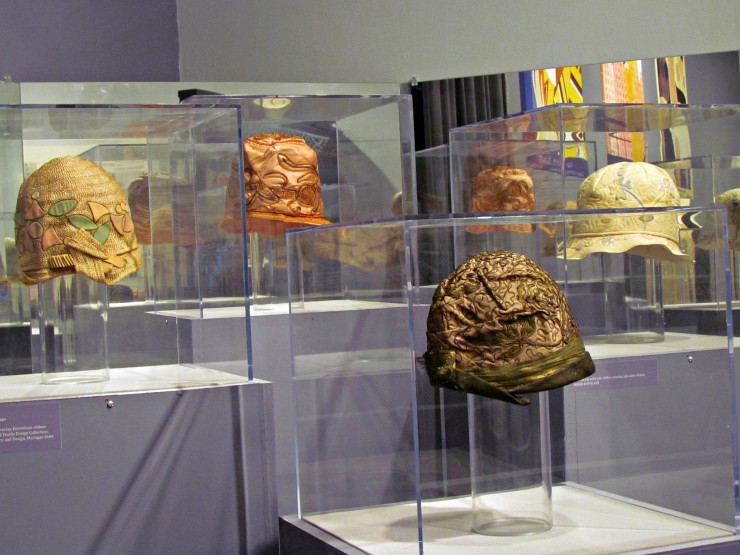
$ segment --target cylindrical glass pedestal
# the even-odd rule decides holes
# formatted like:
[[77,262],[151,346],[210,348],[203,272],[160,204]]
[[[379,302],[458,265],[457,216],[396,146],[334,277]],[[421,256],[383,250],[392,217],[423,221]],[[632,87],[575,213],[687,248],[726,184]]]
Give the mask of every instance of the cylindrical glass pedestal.
[[42,374],[42,384],[87,383],[109,380],[110,376],[107,341],[108,305],[108,287],[80,275],[66,275],[30,287],[32,342],[32,370]]
[[619,255],[600,253],[604,278],[605,296],[606,337],[608,343],[623,344],[660,342],[665,340],[665,326],[660,262],[637,255]]
[[552,505],[552,486],[548,394],[545,392],[529,396],[533,402],[527,406],[520,406],[472,395],[468,395],[472,502],[472,531],[487,535],[508,536],[532,534],[549,530],[553,526]]
[[287,303],[289,286],[293,287],[292,298],[297,299],[302,296],[301,281],[297,276],[290,277],[287,261],[288,247],[286,241],[285,233],[277,235],[261,233],[249,233],[249,264],[251,275],[251,290],[250,299],[252,307],[256,309],[272,308],[275,304]]

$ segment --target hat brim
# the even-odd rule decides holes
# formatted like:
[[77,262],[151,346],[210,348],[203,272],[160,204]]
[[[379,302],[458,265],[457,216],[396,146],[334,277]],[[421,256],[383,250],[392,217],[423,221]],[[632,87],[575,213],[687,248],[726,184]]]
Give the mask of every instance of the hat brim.
[[306,216],[290,216],[267,212],[253,211],[248,213],[247,231],[272,235],[282,235],[289,229],[330,224],[331,222],[323,218]]
[[567,258],[576,260],[582,259],[591,254],[599,253],[622,254],[634,254],[661,261],[678,262],[693,262],[692,257],[681,249],[675,241],[663,237],[650,234],[634,233],[635,234],[579,237],[571,237],[568,241],[565,249],[561,246],[558,250],[558,257],[565,257],[567,252]]
[[[539,392],[559,388],[584,378],[594,373],[595,366],[580,337],[572,341],[559,351],[538,359],[514,365],[505,365],[490,369],[474,370],[457,368],[453,351],[427,351],[423,356],[424,365],[432,385],[520,405],[528,405],[531,401],[525,397],[519,397],[518,394]],[[491,371],[494,376],[485,377]]]
[[508,225],[482,225],[466,226],[464,231],[474,234],[480,234],[492,231],[494,232],[499,231],[510,231],[518,233],[532,233],[536,227],[532,224],[512,224]]

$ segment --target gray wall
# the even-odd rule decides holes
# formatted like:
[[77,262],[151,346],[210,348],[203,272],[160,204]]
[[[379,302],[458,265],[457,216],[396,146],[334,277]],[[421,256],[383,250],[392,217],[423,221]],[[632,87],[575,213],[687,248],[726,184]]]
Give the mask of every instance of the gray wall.
[[499,0],[340,0],[273,0],[266,2],[235,0],[177,0],[180,37],[181,77],[188,80],[317,81],[348,82],[408,82],[414,75],[421,81],[455,77],[490,74],[563,65],[740,50],[740,3],[736,0],[620,0],[562,0],[553,3],[542,0]]
[[486,0],[371,0],[273,0],[266,2],[235,0],[4,0],[0,2],[0,75],[11,75],[15,81],[178,81],[220,81],[406,83],[414,76],[421,80],[488,74],[556,66],[672,55],[735,51],[740,50],[740,4],[735,0],[652,0],[646,3],[639,0],[563,0],[559,2]]
[[16,82],[44,81],[179,81],[177,15],[176,0],[0,0],[0,76],[11,75]]
[[[688,100],[690,104],[740,104],[740,77],[738,52],[724,52],[711,55],[686,56],[686,70],[688,93]],[[736,32],[740,35],[740,29]]]

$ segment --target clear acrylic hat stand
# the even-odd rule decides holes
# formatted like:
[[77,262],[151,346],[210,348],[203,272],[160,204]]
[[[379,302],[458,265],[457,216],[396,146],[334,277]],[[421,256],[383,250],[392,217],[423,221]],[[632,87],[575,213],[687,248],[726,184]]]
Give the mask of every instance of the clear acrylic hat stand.
[[286,303],[288,299],[288,286],[286,242],[284,233],[279,235],[274,235],[255,232],[249,232],[249,263],[251,275],[251,283],[252,291],[251,300],[254,308],[264,308],[277,303]]
[[471,473],[472,513],[472,530],[478,534],[498,536],[516,536],[545,532],[553,527],[552,498],[552,478],[548,392],[529,395],[532,404],[521,406],[468,394],[468,407]]
[[31,316],[32,350],[32,368],[34,373],[42,373],[42,384],[66,384],[99,382],[110,379],[108,351],[108,287],[81,275],[65,275],[29,287]]
[[599,253],[604,283],[605,330],[607,343],[619,344],[650,343],[663,341],[665,337],[665,327],[661,270],[661,263],[652,259],[636,255]]

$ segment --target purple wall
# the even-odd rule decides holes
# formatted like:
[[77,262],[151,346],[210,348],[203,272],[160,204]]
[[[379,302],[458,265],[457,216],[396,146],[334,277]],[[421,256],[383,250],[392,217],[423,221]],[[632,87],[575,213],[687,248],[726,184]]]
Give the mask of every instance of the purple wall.
[[179,81],[179,55],[176,0],[1,0],[0,5],[0,77],[10,74],[15,82],[49,81]]

